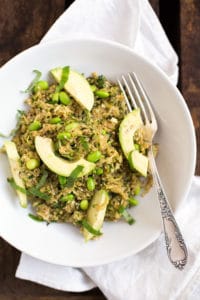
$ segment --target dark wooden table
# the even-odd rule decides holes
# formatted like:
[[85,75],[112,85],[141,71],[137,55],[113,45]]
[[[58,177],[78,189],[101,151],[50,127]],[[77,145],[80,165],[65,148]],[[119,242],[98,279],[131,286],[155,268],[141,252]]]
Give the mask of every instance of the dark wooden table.
[[[200,41],[200,0],[176,0],[172,1],[158,0],[151,0],[150,2],[164,27],[170,40],[179,56],[180,62],[180,74],[179,87],[190,109],[196,130],[197,144],[200,145],[200,53],[199,49]],[[69,5],[73,1],[55,0],[35,0],[31,1],[19,0],[0,0],[0,67],[13,56],[23,50],[39,42],[42,37],[58,17]],[[20,253],[0,238],[0,300],[58,300],[65,299],[74,300],[91,299],[100,300],[105,299],[102,293],[97,288],[85,293],[71,293],[59,291],[26,281],[20,280],[15,278],[15,272],[20,257]],[[200,176],[200,153],[197,157],[196,174]]]

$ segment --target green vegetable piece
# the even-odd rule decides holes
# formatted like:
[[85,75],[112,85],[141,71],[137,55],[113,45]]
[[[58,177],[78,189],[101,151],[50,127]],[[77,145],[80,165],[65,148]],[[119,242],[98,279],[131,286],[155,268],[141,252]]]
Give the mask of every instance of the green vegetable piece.
[[27,190],[29,195],[31,194],[32,195],[39,198],[44,200],[47,201],[50,199],[50,195],[46,193],[40,192],[40,190],[35,187],[32,187]]
[[53,103],[58,103],[59,101],[59,93],[58,92],[54,92],[56,93],[52,94],[51,99]]
[[26,166],[28,168],[26,169],[33,170],[38,167],[39,167],[40,163],[40,160],[32,158],[33,159],[31,159],[26,162]]
[[35,93],[42,90],[47,90],[49,87],[49,85],[47,81],[39,81],[36,83],[35,84],[33,89]]
[[130,226],[131,225],[136,222],[135,221],[133,218],[128,212],[125,207],[121,206],[120,206],[119,210],[118,210],[121,215],[123,215],[124,218]]
[[134,192],[135,195],[139,195],[141,191],[141,188],[139,184],[138,184],[135,189]]
[[103,173],[103,168],[97,168],[96,171],[97,176],[98,175],[102,175]]
[[74,200],[75,196],[71,193],[69,194],[68,194],[64,196],[60,199],[60,201],[65,202],[69,202],[73,200]]
[[129,199],[129,203],[133,206],[137,206],[139,204],[138,200],[132,197],[130,198]]
[[97,230],[95,229],[84,219],[82,222],[82,226],[89,232],[93,235],[95,236],[99,236],[103,234],[99,231],[101,230]]
[[140,151],[140,145],[136,143],[134,143],[134,148],[139,151]]
[[103,130],[101,131],[102,135],[106,135],[107,134],[106,130]]
[[86,210],[88,209],[89,203],[87,199],[85,199],[81,201],[80,204],[80,208],[85,211]]
[[69,140],[71,138],[71,134],[68,132],[60,132],[59,134],[58,132],[57,139],[60,140],[65,140],[63,139]]
[[94,163],[100,160],[101,156],[101,152],[97,150],[97,151],[92,152],[87,155],[87,160],[90,162],[94,162]]
[[94,92],[95,92],[97,88],[95,85],[90,85],[90,87],[93,93]]
[[71,102],[71,100],[69,96],[66,92],[63,91],[59,93],[59,98],[60,102],[64,105],[69,105]]
[[87,182],[87,188],[89,191],[93,191],[95,188],[95,182],[93,178],[92,177],[88,177]]
[[65,185],[67,181],[67,178],[63,176],[59,175],[58,176],[58,180],[60,184],[61,185]]
[[40,189],[43,185],[44,187],[44,185],[46,182],[48,176],[48,172],[45,170],[44,169],[43,174],[40,179],[37,185],[36,184],[36,189]]
[[35,221],[42,222],[44,221],[43,218],[40,217],[32,214],[30,213],[29,212],[28,216]]
[[53,117],[55,118],[50,119],[49,123],[50,121],[50,124],[56,124],[61,123],[62,119],[61,121],[61,118],[57,117]]
[[59,91],[63,89],[64,87],[64,86],[68,80],[70,69],[70,67],[68,66],[66,66],[62,68],[62,72],[61,77],[59,84],[59,86],[57,86],[56,91]]
[[99,77],[98,75],[97,81],[97,85],[99,89],[103,88],[105,85],[106,78],[102,75],[100,75]]
[[66,186],[68,187],[72,187],[73,186],[75,181],[84,168],[84,166],[78,165],[71,173],[69,177],[67,177],[67,182]]
[[76,129],[79,125],[79,123],[77,122],[74,122],[70,123],[65,126],[65,130],[68,131],[70,131]]
[[35,77],[28,87],[28,88],[23,92],[28,93],[32,92],[32,90],[37,82],[38,82],[42,74],[41,72],[37,70],[33,70],[33,72],[37,75]]
[[109,92],[108,92],[104,90],[97,90],[96,92],[95,90],[95,95],[98,97],[103,99],[104,98],[108,98],[109,96]]
[[35,121],[31,123],[28,128],[30,131],[36,131],[40,129],[41,129],[42,125],[41,125],[40,121]]

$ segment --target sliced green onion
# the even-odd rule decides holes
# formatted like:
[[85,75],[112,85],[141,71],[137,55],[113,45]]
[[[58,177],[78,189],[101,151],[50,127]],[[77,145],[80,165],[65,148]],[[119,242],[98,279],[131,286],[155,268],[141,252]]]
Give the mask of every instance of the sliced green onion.
[[7,180],[13,189],[20,191],[22,193],[27,194],[27,190],[24,188],[23,188],[16,184],[13,178],[7,178]]
[[36,189],[40,189],[43,185],[44,187],[44,185],[46,182],[48,176],[48,172],[45,170],[44,169],[43,174],[38,183],[36,186]]
[[35,85],[39,80],[42,74],[41,72],[37,70],[33,70],[33,72],[37,75],[35,77],[28,87],[25,91],[22,92],[26,93],[30,93],[34,87]]
[[38,189],[34,187],[32,187],[28,189],[28,193],[34,196],[44,200],[47,201],[50,199],[50,195],[42,192]]
[[60,184],[61,185],[65,185],[67,181],[67,178],[64,176],[58,175],[58,180]]
[[35,221],[42,222],[44,221],[43,218],[40,217],[32,214],[30,213],[29,212],[28,216]]
[[96,236],[99,236],[103,234],[99,231],[101,230],[98,230],[94,229],[85,219],[82,221],[82,225],[87,231]]
[[133,218],[128,212],[125,207],[121,206],[120,206],[119,210],[118,210],[121,215],[123,215],[124,218],[129,225],[131,225],[135,223],[135,220]]
[[67,81],[69,76],[70,68],[69,66],[66,66],[62,68],[62,72],[61,79],[59,84],[56,88],[56,92],[58,92],[63,89],[65,84]]
[[76,167],[71,173],[69,177],[67,177],[67,181],[66,185],[67,187],[71,187],[73,186],[75,181],[79,175],[82,171],[84,167],[80,165]]

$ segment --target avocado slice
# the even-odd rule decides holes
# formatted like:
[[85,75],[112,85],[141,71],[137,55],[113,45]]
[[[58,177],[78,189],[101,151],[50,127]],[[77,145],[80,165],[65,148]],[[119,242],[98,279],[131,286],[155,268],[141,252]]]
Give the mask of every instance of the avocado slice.
[[[20,168],[21,170],[20,161],[20,157],[17,150],[15,143],[11,141],[6,141],[4,144],[5,148],[8,158],[11,170],[12,175],[14,180],[17,185],[24,189],[25,189],[25,186],[23,181],[20,177]],[[23,193],[18,190],[16,190],[16,191],[18,195],[20,204],[23,208],[27,207],[27,198],[26,194]]]
[[[87,213],[87,217],[86,219],[89,224],[96,230],[101,230],[105,216],[107,206],[109,202],[109,198],[108,193],[104,190],[100,190],[96,192],[90,204],[90,206]],[[85,227],[83,230],[83,236],[84,234],[85,241],[87,241],[93,238],[95,236],[93,234],[89,232]]]
[[[94,95],[88,82],[84,76],[77,72],[70,69],[68,79],[64,86],[64,88],[80,105],[90,111],[92,108],[94,104]],[[51,70],[51,73],[57,82],[59,83],[61,79],[62,75],[62,68],[58,67]]]
[[130,152],[129,157],[129,161],[131,168],[135,169],[136,170],[142,175],[145,177],[147,176],[148,164],[148,157],[144,155],[137,150],[134,150]]
[[140,110],[141,109],[137,108],[132,111],[132,112],[128,113],[122,121],[119,127],[119,139],[123,152],[125,156],[128,160],[130,164],[130,166],[138,171],[141,175],[145,176],[147,175],[148,163],[148,158],[137,150],[135,149],[134,142],[134,135],[136,131],[137,130],[144,125],[141,117]]
[[68,161],[62,158],[55,155],[54,150],[52,139],[39,136],[35,136],[35,144],[36,150],[41,159],[46,166],[53,172],[59,175],[63,176],[68,177],[75,168],[80,165],[84,167],[83,171],[79,174],[79,177],[85,175],[89,173],[95,168],[95,164],[88,161],[82,158],[77,161],[71,162]]

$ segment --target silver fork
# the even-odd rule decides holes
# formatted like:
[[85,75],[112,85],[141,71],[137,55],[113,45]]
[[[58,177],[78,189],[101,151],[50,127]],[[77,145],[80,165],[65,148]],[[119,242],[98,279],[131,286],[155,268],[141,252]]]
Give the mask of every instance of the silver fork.
[[124,95],[127,106],[129,111],[135,108],[140,108],[141,114],[143,118],[144,123],[144,127],[149,139],[151,145],[148,150],[148,155],[149,163],[153,179],[154,184],[157,192],[158,199],[160,204],[163,227],[165,239],[166,248],[169,259],[174,266],[180,270],[183,269],[187,262],[187,249],[183,238],[170,206],[166,193],[164,190],[156,165],[152,149],[152,142],[155,135],[158,129],[156,118],[150,103],[149,98],[144,89],[136,74],[132,72],[127,74],[126,76],[122,76],[121,80],[118,80],[118,83]]

